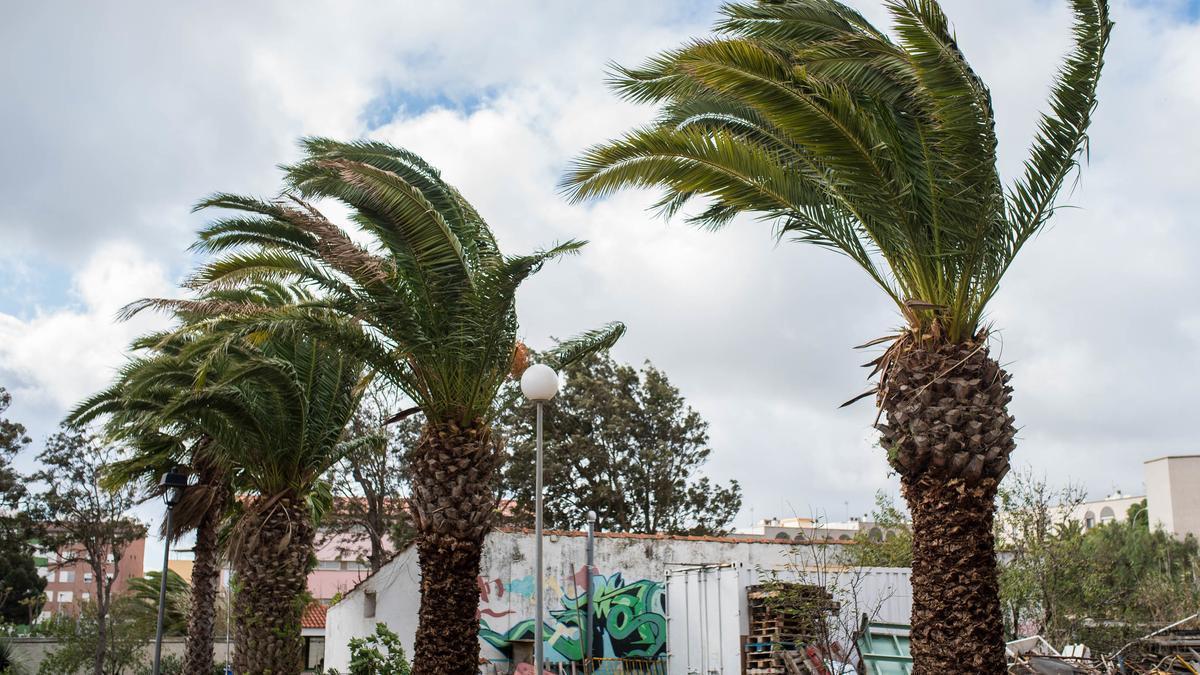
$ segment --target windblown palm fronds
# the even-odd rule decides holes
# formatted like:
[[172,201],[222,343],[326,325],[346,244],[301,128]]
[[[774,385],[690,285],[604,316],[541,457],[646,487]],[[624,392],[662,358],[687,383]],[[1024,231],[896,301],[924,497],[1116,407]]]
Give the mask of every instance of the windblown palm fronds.
[[827,247],[851,258],[894,300],[917,335],[943,335],[953,343],[976,337],[987,305],[1016,254],[1052,215],[1059,192],[1084,148],[1111,23],[1106,0],[1073,0],[1075,45],[1054,82],[1050,113],[1043,115],[1024,174],[1005,189],[996,168],[996,140],[991,94],[963,56],[945,15],[933,0],[888,0],[896,36],[893,40],[847,6],[832,0],[791,0],[724,5],[716,34],[655,57],[641,68],[615,68],[611,84],[626,100],[660,104],[659,119],[616,140],[588,149],[570,168],[562,187],[575,200],[604,196],[622,187],[662,187],[667,191],[655,207],[672,216],[694,199],[708,200],[688,221],[717,229],[744,212],[774,223],[778,235]]
[[[431,419],[489,419],[496,392],[509,373],[517,338],[515,295],[520,284],[550,260],[578,252],[585,242],[571,240],[528,255],[503,257],[488,226],[471,205],[426,162],[410,152],[371,141],[345,143],[313,138],[304,140],[305,160],[285,168],[290,191],[271,201],[226,194],[215,195],[197,205],[201,209],[224,209],[236,213],[204,227],[194,249],[219,256],[195,273],[189,284],[210,296],[203,302],[148,300],[130,307],[129,312],[155,305],[212,316],[251,315],[253,325],[267,329],[287,324],[301,326],[367,363],[411,397]],[[220,293],[249,281],[295,282],[319,290],[320,296],[266,312]],[[351,208],[353,223],[371,239],[368,245],[359,244],[306,200],[335,198]],[[563,343],[558,354],[572,356],[613,345],[625,328],[615,323]],[[326,320],[335,315],[348,319],[340,323]]]

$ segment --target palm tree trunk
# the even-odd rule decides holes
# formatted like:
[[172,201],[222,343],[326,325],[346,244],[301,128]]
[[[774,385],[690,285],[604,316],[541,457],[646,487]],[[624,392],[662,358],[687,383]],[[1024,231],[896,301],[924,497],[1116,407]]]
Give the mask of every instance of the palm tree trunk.
[[229,497],[230,489],[221,476],[209,477],[208,485],[214,492],[210,505],[197,525],[194,552],[194,563],[191,580],[191,604],[183,668],[184,673],[212,673],[214,664],[213,635],[216,617],[216,601],[221,573],[218,537],[222,519]]
[[259,497],[250,503],[239,526],[242,530],[233,554],[237,585],[234,606],[235,636],[234,671],[248,675],[298,675],[303,669],[303,640],[301,636],[301,619],[309,565],[315,533],[309,512],[301,500],[290,498],[275,500]]
[[989,356],[984,342],[932,345],[910,339],[898,345],[880,383],[880,404],[887,416],[881,442],[900,478],[913,520],[913,576],[912,652],[915,675],[930,675],[954,672],[999,675],[1006,670],[993,525],[997,487],[1009,467],[1008,458],[1014,446],[1015,426],[1006,408],[1011,398],[1008,374]]
[[421,600],[414,648],[413,675],[476,675],[479,665],[478,617],[479,591],[477,580],[484,539],[491,526],[496,504],[494,481],[502,456],[492,439],[490,427],[478,421],[465,426],[449,423],[428,423],[410,455],[411,489],[410,509],[417,531],[417,545],[421,574]]

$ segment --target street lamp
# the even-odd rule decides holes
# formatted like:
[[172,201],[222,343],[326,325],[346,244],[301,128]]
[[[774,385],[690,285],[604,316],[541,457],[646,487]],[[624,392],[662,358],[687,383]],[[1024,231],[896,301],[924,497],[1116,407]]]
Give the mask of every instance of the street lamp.
[[535,675],[543,675],[544,671],[543,634],[544,595],[543,551],[543,404],[553,398],[558,391],[559,383],[557,373],[551,368],[543,364],[534,364],[525,370],[521,378],[521,389],[526,398],[536,404],[535,523],[536,622],[535,627]]
[[163,475],[158,486],[163,490],[164,500],[167,506],[165,530],[163,563],[160,580],[155,650],[153,664],[153,675],[161,675],[161,653],[165,611],[167,577],[172,527],[172,515],[173,509],[180,501],[188,482],[187,468],[176,466]]
[[594,635],[594,610],[592,584],[593,582],[595,527],[597,519],[596,511],[589,510],[587,514],[587,536],[586,559],[587,581],[586,585],[587,601],[586,623],[585,624],[586,636],[583,642],[586,656],[585,666],[591,673],[591,666],[594,653],[593,639]]

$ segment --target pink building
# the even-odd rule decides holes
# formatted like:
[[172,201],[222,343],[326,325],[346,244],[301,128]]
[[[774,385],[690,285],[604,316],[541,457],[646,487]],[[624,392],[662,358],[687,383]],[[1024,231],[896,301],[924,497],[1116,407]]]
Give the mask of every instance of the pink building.
[[[66,551],[40,552],[35,558],[39,568],[39,574],[47,580],[45,591],[47,598],[39,618],[44,619],[59,613],[77,615],[82,604],[93,600],[96,587],[93,570],[89,564]],[[129,579],[143,577],[144,566],[145,538],[132,542],[127,546],[121,559],[112,588],[113,596],[126,590]],[[108,562],[105,567],[107,576],[113,576],[112,562]]]
[[[308,589],[314,600],[326,604],[339,593],[344,593],[352,588],[371,572],[365,561],[369,552],[369,542],[363,538],[355,539],[345,535],[337,535],[319,545],[316,552],[317,566],[308,576]],[[318,534],[318,542],[323,538]]]
[[[365,538],[356,539],[345,535],[334,536],[327,541],[318,533],[319,545],[316,550],[317,566],[308,576],[308,591],[316,602],[326,605],[339,593],[347,591],[368,575],[370,571],[365,561],[369,551],[369,544]],[[190,583],[193,564],[191,551],[173,551],[167,566]],[[221,587],[229,587],[229,568],[222,571]]]

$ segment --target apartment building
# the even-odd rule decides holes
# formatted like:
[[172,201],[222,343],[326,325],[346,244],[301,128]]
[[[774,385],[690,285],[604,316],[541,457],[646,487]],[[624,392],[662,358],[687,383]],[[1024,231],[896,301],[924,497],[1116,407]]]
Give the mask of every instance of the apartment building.
[[[47,580],[45,592],[47,599],[39,618],[44,620],[55,614],[77,615],[82,604],[91,601],[96,591],[96,581],[92,567],[85,561],[80,559],[82,549],[73,548],[56,551],[39,551],[35,556],[39,574]],[[130,543],[115,570],[111,555],[105,566],[105,573],[109,579],[115,577],[112,589],[115,595],[127,589],[129,580],[143,576],[146,539],[142,538]]]

